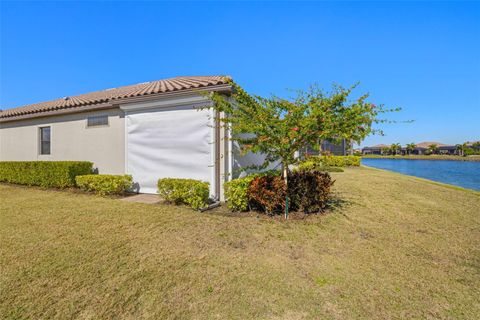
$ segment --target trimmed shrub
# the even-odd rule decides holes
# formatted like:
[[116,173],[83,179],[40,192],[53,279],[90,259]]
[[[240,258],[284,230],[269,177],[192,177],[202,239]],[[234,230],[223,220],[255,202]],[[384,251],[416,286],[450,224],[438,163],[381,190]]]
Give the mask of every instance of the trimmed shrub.
[[267,175],[263,176],[255,177],[251,182],[248,188],[247,194],[252,207],[265,212],[268,214],[280,213],[284,211],[285,207],[285,200],[287,189],[284,181],[282,177],[278,175],[277,176]]
[[75,177],[76,184],[79,188],[86,191],[93,192],[100,195],[120,195],[124,194],[131,188],[133,183],[132,176],[128,175],[118,175],[96,174],[89,175],[83,175]]
[[0,182],[3,182],[33,186],[60,188],[75,187],[75,176],[82,175],[91,174],[93,163],[85,161],[8,161],[6,162],[0,162]]
[[313,171],[297,171],[290,174],[288,178],[288,193],[290,198],[291,210],[298,210],[306,213],[321,212],[326,208],[331,192],[331,188],[334,182],[331,177],[327,172],[316,171],[312,170]]
[[[227,183],[225,187],[226,191],[227,204],[230,209],[234,211],[245,211],[249,209],[253,209],[270,214],[274,214],[283,213],[285,209],[285,199],[287,194],[287,190],[282,176],[278,173],[266,175],[257,174],[234,180]],[[302,211],[306,213],[321,212],[325,210],[331,193],[331,188],[334,182],[328,173],[316,170],[298,170],[289,174],[288,181],[289,206],[291,211]]]
[[346,166],[360,166],[361,164],[361,156],[355,155],[348,155],[350,156],[345,156],[345,160]]
[[230,210],[235,211],[247,211],[249,207],[248,189],[252,180],[257,176],[251,175],[243,178],[238,178],[225,183],[224,184],[224,189],[225,197],[227,202],[227,206]]
[[325,166],[322,162],[310,160],[306,160],[298,165],[298,168],[294,171],[312,171],[310,170],[329,172],[344,172],[344,170],[339,167]]
[[161,198],[168,202],[176,204],[184,204],[189,206],[196,210],[206,207],[208,205],[209,193],[209,184],[198,180],[190,179],[163,178],[163,179],[158,180],[158,191]]
[[311,166],[313,165],[316,168],[309,168],[305,167],[304,169],[310,170],[311,169],[317,170],[321,170],[326,167],[341,167],[356,166],[360,166],[361,157],[348,155],[350,156],[311,156],[306,159],[301,165],[305,163]]
[[330,156],[312,157],[314,158],[318,158],[318,160],[326,166],[335,167],[359,166],[360,166],[360,164],[361,158],[357,156],[353,156],[349,155],[350,156]]

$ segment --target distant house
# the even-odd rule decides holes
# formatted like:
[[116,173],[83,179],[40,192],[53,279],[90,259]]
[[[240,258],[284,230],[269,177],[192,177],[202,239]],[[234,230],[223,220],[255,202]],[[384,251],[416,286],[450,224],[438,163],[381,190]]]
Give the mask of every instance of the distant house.
[[458,151],[456,146],[454,145],[444,145],[439,147],[439,152],[440,154],[444,154],[453,155],[458,154]]
[[448,145],[438,142],[432,142],[426,141],[428,142],[423,142],[416,144],[416,148],[414,149],[413,154],[415,154],[420,155],[428,153],[428,150],[431,145],[436,145],[438,148],[438,153],[441,154],[450,154],[452,155],[457,153],[456,146],[454,145]]
[[323,152],[324,153],[329,153],[333,155],[347,155],[348,153],[348,144],[344,138],[340,143],[336,144],[332,142],[325,140],[321,141],[320,144],[320,150],[316,150],[312,148],[307,148],[306,152],[305,153],[309,155],[317,155]]
[[417,143],[415,148],[412,153],[413,154],[418,155],[422,155],[427,153],[429,146],[434,145],[438,146],[436,147],[445,146],[443,143],[430,141],[424,141],[426,142]]
[[376,155],[382,155],[383,149],[388,148],[390,147],[384,144],[379,144],[374,146],[368,147],[366,147],[362,149],[362,154],[367,155],[371,154]]
[[324,140],[321,144],[321,148],[324,152],[326,151],[334,155],[347,155],[348,151],[348,147],[347,143],[345,139],[343,139],[341,143],[337,144]]
[[[411,154],[417,155],[421,155],[428,154],[429,147],[432,145],[436,145],[438,148],[438,154],[446,154],[453,155],[458,153],[456,145],[448,145],[438,142],[430,141],[426,141],[416,144],[415,148]],[[385,148],[390,148],[390,146],[384,144],[381,144],[369,147],[362,148],[362,154],[367,155],[371,154],[378,155],[382,155]],[[408,154],[406,147],[402,147],[400,153],[404,155]]]

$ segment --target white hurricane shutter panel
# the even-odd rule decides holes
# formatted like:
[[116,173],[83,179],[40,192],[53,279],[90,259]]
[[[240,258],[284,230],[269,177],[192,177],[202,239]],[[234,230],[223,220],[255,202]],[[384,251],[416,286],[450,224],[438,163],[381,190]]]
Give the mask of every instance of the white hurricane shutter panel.
[[[241,154],[241,149],[239,144],[236,140],[230,144],[232,152],[232,178],[237,178],[246,176],[248,173],[257,172],[260,170],[256,169],[246,169],[252,166],[262,166],[266,158],[266,155],[262,153],[257,153],[249,152],[245,154]],[[281,168],[281,162],[277,161],[269,164],[266,168],[260,171],[277,170]],[[248,137],[245,133],[243,136]]]
[[147,111],[143,110],[139,111],[127,112],[126,116],[127,152],[127,172],[133,175],[133,180],[138,183],[139,191],[143,193],[157,193],[157,179],[164,178],[184,178],[201,180],[210,183],[210,191],[212,187],[214,169],[212,119],[210,110],[206,109],[202,110],[195,109],[191,106],[163,108]]

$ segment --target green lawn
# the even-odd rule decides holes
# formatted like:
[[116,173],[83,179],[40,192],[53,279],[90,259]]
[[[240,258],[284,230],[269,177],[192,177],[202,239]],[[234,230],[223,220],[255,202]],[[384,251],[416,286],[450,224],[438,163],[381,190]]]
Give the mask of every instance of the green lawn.
[[314,216],[305,220],[287,221],[225,214],[222,210],[206,213],[197,213],[184,208],[162,205],[143,205],[64,191],[44,191],[38,189],[0,185],[0,318],[9,319],[304,319],[480,319],[480,193],[453,188],[406,176],[362,167],[335,174],[336,209],[323,216]]

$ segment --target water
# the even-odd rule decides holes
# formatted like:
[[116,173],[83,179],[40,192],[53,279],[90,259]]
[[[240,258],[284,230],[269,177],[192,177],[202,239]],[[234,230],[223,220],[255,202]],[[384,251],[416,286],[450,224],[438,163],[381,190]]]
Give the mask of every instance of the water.
[[420,160],[398,159],[376,159],[362,158],[362,164],[368,166],[397,172],[408,175],[429,179],[435,181],[480,191],[480,162],[441,160]]

